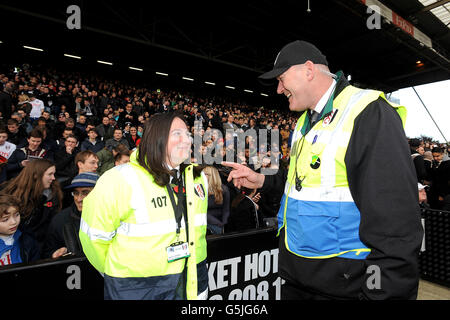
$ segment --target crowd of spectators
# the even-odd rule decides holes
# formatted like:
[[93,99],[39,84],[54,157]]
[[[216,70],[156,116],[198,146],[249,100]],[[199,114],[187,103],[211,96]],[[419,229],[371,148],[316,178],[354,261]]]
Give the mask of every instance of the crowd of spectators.
[[419,190],[425,190],[426,195],[426,199],[420,202],[423,207],[440,210],[450,211],[450,145],[436,142],[433,142],[430,138],[422,137],[409,139],[409,143],[411,151],[411,155],[416,171],[418,182],[420,183]]
[[[4,69],[0,75],[0,188],[2,193],[18,190],[17,181],[23,181],[22,173],[27,169],[27,179],[42,180],[42,176],[54,167],[54,177],[49,188],[34,188],[31,192],[36,199],[25,201],[30,207],[19,228],[28,221],[34,221],[31,233],[38,234],[41,258],[55,257],[54,253],[47,249],[46,239],[52,236],[45,235],[54,216],[70,206],[75,213],[73,190],[67,189],[75,178],[84,173],[91,172],[101,175],[113,167],[129,161],[132,151],[139,146],[145,122],[156,113],[177,111],[183,113],[193,138],[191,162],[203,165],[210,181],[210,209],[208,213],[208,234],[217,234],[265,227],[274,223],[282,193],[268,196],[253,190],[240,191],[226,181],[227,169],[219,165],[222,160],[244,162],[257,171],[270,167],[277,170],[288,170],[290,138],[298,116],[287,111],[282,112],[230,101],[222,97],[203,96],[199,93],[140,87],[116,80],[105,79],[97,75],[83,74],[79,72],[34,71],[28,66],[22,70]],[[30,169],[35,167],[34,161],[46,158],[39,175],[29,175]]]
[[[24,206],[21,212],[22,217],[20,230],[29,230],[32,236],[37,237],[40,258],[54,258],[68,252],[67,248],[57,248],[48,243],[55,235],[48,235],[51,229],[54,234],[54,217],[64,210],[67,216],[80,214],[82,199],[94,185],[85,190],[73,190],[74,182],[87,173],[102,174],[113,167],[130,161],[130,155],[139,145],[146,121],[156,113],[177,111],[183,113],[193,138],[191,162],[204,165],[209,187],[208,234],[212,235],[258,228],[276,225],[276,217],[283,190],[276,194],[264,194],[258,190],[239,190],[226,180],[229,169],[220,165],[221,160],[243,162],[258,172],[268,168],[287,172],[290,157],[291,137],[299,115],[286,110],[272,110],[262,107],[228,101],[226,97],[211,97],[192,92],[141,87],[127,83],[78,72],[34,71],[28,67],[21,70],[4,69],[0,75],[0,194],[17,195]],[[437,148],[422,140],[416,147],[416,139],[411,139],[412,155],[418,174],[418,181],[429,187],[428,203],[434,207],[443,209],[448,194],[448,175],[446,185],[442,180],[444,171],[448,174],[448,155],[438,163]],[[1,257],[2,264],[6,264],[6,258]],[[50,182],[47,186],[39,181]],[[440,153],[449,153],[447,148]]]

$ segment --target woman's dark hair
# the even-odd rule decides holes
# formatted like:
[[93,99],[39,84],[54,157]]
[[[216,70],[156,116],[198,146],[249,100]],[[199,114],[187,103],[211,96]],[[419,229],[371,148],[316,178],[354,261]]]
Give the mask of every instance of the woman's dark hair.
[[180,112],[169,112],[167,113],[159,113],[154,115],[145,123],[142,137],[138,148],[137,159],[138,163],[150,173],[154,178],[156,183],[160,186],[164,186],[168,184],[170,171],[166,164],[167,150],[167,143],[169,136],[171,126],[174,119],[178,118],[185,122],[184,115]]

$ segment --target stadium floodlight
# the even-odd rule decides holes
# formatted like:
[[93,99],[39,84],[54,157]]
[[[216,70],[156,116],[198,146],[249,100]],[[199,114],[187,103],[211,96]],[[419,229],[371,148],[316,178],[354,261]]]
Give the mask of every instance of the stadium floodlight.
[[205,84],[213,85],[217,85],[215,83],[211,82],[205,81]]
[[260,93],[260,95],[268,97],[268,95],[264,93]]
[[105,61],[99,60],[97,60],[98,63],[103,64],[109,65],[113,65],[113,63]]
[[168,74],[166,73],[159,72],[155,72],[156,74],[164,76],[168,76]]
[[65,57],[73,58],[77,59],[81,59],[81,57],[79,56],[68,54],[64,54]]
[[129,69],[139,71],[143,71],[143,69],[141,68],[131,67],[130,65]]
[[225,88],[232,89],[234,90],[236,88],[231,86],[226,85]]
[[186,77],[182,77],[182,79],[189,81],[194,81],[194,79]]
[[45,50],[39,48],[28,46],[24,46],[26,45],[22,46],[27,49],[38,51],[42,51],[41,52]]
[[253,91],[246,89],[244,89],[244,91],[249,93],[253,93]]

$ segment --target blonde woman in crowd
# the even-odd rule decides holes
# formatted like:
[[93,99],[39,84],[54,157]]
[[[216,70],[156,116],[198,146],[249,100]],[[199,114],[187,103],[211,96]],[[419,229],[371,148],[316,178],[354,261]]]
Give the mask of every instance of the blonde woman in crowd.
[[208,230],[213,234],[219,234],[223,233],[223,227],[228,221],[230,213],[230,193],[227,186],[222,183],[218,170],[212,166],[207,166],[203,171],[207,177],[208,181],[208,200],[207,223]]

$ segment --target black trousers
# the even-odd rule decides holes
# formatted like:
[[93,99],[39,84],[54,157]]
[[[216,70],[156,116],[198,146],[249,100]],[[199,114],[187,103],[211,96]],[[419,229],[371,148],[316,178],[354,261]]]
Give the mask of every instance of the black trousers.
[[332,300],[332,298],[323,295],[318,293],[315,293],[305,290],[305,288],[300,287],[296,285],[292,282],[285,280],[286,282],[282,285],[281,290],[281,300]]

